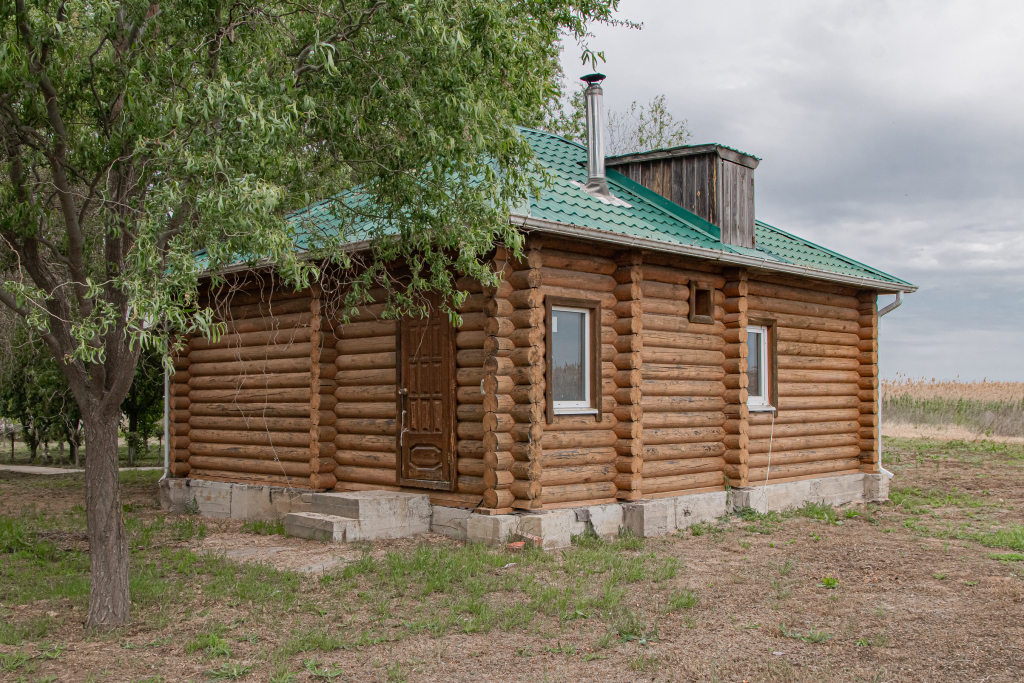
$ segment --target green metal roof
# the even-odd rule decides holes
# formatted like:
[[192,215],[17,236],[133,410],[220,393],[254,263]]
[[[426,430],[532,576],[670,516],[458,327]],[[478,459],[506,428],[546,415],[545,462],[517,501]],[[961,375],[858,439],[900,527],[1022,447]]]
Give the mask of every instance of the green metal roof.
[[731,260],[730,256],[753,258],[764,261],[757,266],[767,269],[791,270],[799,268],[876,282],[883,289],[917,289],[910,283],[759,221],[755,225],[755,249],[721,244],[719,228],[613,170],[608,170],[608,184],[613,194],[628,203],[630,207],[609,205],[587,193],[576,183],[587,184],[586,147],[546,132],[523,128],[519,131],[528,140],[540,163],[551,175],[551,184],[530,202],[528,217],[648,240],[720,252],[722,260]]
[[[520,132],[531,146],[539,163],[549,174],[550,184],[536,197],[513,211],[529,227],[531,219],[539,219],[548,228],[584,229],[585,237],[596,238],[619,236],[649,249],[659,249],[659,242],[668,251],[684,251],[698,257],[710,258],[763,269],[802,273],[812,277],[831,279],[883,290],[916,291],[912,284],[762,222],[755,221],[755,249],[721,243],[718,227],[612,169],[607,170],[608,184],[613,194],[631,206],[619,206],[602,202],[581,188],[587,183],[586,147],[549,133],[520,127]],[[321,202],[292,215],[296,245],[303,249],[309,246],[312,232],[335,232],[342,227],[328,202]],[[341,196],[344,203],[354,207],[365,204],[365,196],[357,188]],[[348,227],[349,239],[360,240],[363,233],[359,220]]]

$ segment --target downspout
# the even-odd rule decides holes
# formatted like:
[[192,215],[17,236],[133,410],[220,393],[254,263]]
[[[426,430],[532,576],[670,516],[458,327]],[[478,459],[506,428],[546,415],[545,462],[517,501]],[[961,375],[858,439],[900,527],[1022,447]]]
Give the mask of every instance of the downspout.
[[162,481],[169,477],[169,462],[170,440],[169,417],[170,375],[168,369],[165,363],[164,370],[164,413],[163,417],[164,439],[164,470],[163,475],[159,481]]
[[[883,467],[881,459],[882,453],[881,425],[882,419],[882,406],[881,395],[879,395],[878,407],[879,423],[878,464],[880,471],[886,475],[891,480],[895,475]],[[881,326],[881,318],[899,307],[903,301],[903,291],[897,291],[895,301],[878,311],[879,325],[879,337]]]

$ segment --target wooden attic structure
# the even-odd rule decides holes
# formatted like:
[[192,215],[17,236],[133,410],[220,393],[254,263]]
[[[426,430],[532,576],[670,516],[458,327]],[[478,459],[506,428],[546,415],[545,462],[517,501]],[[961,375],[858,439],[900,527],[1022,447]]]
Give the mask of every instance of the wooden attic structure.
[[443,319],[380,320],[380,306],[366,306],[345,325],[327,315],[316,289],[292,293],[266,284],[236,293],[224,312],[228,334],[216,342],[193,338],[177,359],[171,389],[172,474],[178,477],[323,490],[397,490],[429,493],[433,503],[495,513],[637,500],[856,473],[879,472],[877,295],[916,290],[908,283],[754,219],[754,157],[720,145],[687,146],[609,159],[602,175],[585,147],[544,132],[524,129],[523,134],[555,182],[512,221],[528,235],[523,261],[510,260],[499,247],[492,260],[505,279],[495,290],[460,280],[468,295],[458,330]]

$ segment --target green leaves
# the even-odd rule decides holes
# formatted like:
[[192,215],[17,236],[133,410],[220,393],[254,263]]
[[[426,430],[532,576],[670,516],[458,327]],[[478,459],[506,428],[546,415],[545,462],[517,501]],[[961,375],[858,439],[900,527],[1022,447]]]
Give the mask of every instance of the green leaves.
[[610,21],[618,0],[356,0],[340,5],[322,0],[297,6],[272,0],[247,5],[225,0],[173,0],[152,10],[149,0],[102,0],[84,5],[26,0],[24,13],[9,3],[0,8],[0,136],[0,228],[5,290],[29,313],[29,325],[50,338],[81,382],[91,382],[88,366],[170,343],[160,322],[179,333],[216,334],[214,319],[199,303],[199,279],[238,266],[274,266],[285,286],[300,288],[331,273],[337,308],[347,311],[371,297],[387,302],[385,316],[425,312],[424,292],[441,292],[445,314],[453,316],[460,297],[454,282],[458,275],[494,282],[487,259],[497,243],[517,253],[522,238],[508,223],[509,210],[537,191],[542,177],[515,126],[537,123],[557,90],[559,40],[564,34],[585,42],[589,22]]

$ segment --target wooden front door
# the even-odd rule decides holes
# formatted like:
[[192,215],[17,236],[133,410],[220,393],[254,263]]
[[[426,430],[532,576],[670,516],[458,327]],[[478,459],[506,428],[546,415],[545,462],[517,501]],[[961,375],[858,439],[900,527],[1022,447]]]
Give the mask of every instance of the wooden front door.
[[427,319],[407,318],[401,322],[399,337],[400,360],[398,378],[398,471],[399,485],[449,491],[454,489],[456,471],[454,442],[455,416],[454,328],[444,314],[436,313]]

